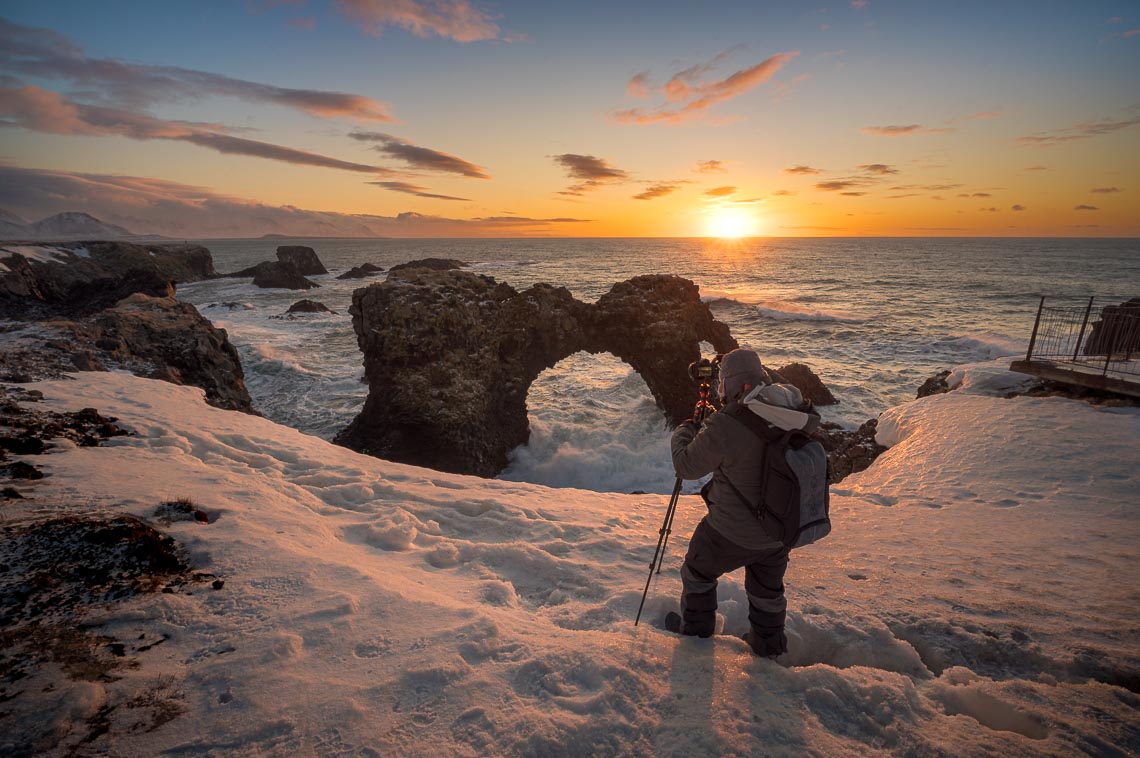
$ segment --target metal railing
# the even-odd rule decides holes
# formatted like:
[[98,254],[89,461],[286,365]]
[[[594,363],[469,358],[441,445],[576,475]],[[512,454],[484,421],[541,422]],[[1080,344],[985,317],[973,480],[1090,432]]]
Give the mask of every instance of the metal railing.
[[1026,362],[1045,362],[1064,366],[1083,372],[1094,372],[1106,376],[1116,376],[1133,382],[1140,377],[1140,305],[1132,305],[1137,299],[1127,303],[1096,307],[1091,297],[1086,304],[1078,306],[1058,305],[1046,305],[1046,297],[1042,296],[1026,356]]

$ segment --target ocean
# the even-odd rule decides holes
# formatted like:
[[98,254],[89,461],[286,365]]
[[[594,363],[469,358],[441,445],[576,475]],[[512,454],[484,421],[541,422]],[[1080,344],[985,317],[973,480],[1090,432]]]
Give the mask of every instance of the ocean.
[[[824,418],[852,428],[888,409],[914,398],[917,387],[930,375],[962,364],[1025,354],[1040,296],[1110,304],[1140,296],[1140,239],[783,238],[738,240],[676,239],[568,239],[452,240],[340,239],[204,240],[220,272],[234,271],[274,257],[277,245],[311,245],[331,274],[312,278],[321,288],[305,292],[257,289],[246,279],[224,279],[181,285],[178,294],[227,332],[240,353],[255,408],[272,420],[329,440],[356,416],[368,391],[348,310],[354,290],[385,278],[337,281],[335,275],[367,261],[383,267],[426,257],[455,258],[470,263],[470,269],[521,289],[540,281],[567,287],[580,300],[592,302],[622,280],[641,274],[673,273],[697,282],[715,317],[727,324],[741,345],[755,349],[767,366],[807,363],[841,402],[821,409]],[[527,394],[532,439],[514,452],[502,479],[602,491],[670,492],[674,478],[668,458],[669,432],[642,379],[615,356],[581,354],[570,357],[542,374]],[[302,298],[316,299],[338,313],[282,318],[289,305]]]

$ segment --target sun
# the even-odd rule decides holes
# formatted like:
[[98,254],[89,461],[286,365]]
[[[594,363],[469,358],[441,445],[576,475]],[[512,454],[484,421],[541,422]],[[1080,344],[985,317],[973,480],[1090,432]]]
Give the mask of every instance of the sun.
[[757,224],[757,219],[751,214],[743,210],[732,208],[723,208],[712,211],[707,222],[707,236],[730,239],[736,239],[754,234]]

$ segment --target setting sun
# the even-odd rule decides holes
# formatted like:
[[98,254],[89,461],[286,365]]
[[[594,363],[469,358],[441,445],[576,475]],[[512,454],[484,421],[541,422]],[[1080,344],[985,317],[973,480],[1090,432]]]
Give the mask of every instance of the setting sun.
[[756,234],[757,220],[755,216],[745,211],[731,208],[714,210],[708,220],[706,226],[708,236],[734,239]]

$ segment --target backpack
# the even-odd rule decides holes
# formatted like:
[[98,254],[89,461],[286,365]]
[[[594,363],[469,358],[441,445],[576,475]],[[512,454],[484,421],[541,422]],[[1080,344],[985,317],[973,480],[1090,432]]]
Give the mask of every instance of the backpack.
[[830,534],[828,468],[826,452],[821,443],[801,429],[783,430],[770,424],[743,404],[733,404],[722,412],[738,420],[764,441],[762,467],[761,497],[758,503],[752,504],[726,476],[724,480],[738,497],[750,507],[759,521],[764,532],[790,549],[810,544]]

